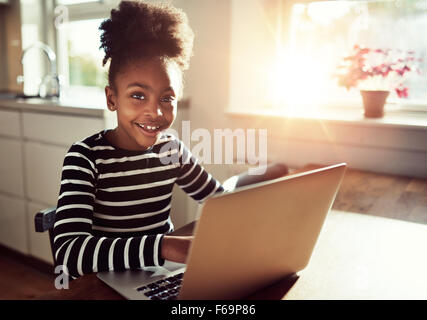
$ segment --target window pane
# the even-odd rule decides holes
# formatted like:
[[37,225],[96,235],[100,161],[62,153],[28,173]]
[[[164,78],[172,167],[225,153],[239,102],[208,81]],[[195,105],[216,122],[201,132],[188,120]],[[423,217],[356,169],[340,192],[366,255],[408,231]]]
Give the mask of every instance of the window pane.
[[[33,1],[35,0],[21,0],[21,23],[22,49],[24,50],[39,41],[43,41],[43,35],[41,26],[42,24],[42,0]],[[49,63],[44,52],[41,50],[28,50],[25,55],[25,60],[23,64],[24,85],[23,90],[24,94],[31,95],[38,95],[40,83],[41,83],[43,78],[50,70]]]
[[103,19],[98,19],[94,20],[87,20],[70,22],[62,26],[60,31],[62,40],[61,42],[67,46],[66,55],[63,59],[67,59],[68,65],[68,81],[71,86],[88,86],[104,88],[107,82],[107,73],[106,68],[102,67],[102,60],[104,55],[103,51],[99,49],[100,43],[100,33],[98,28]]
[[[391,92],[389,102],[405,103],[410,102],[427,104],[427,39],[425,35],[427,28],[427,0],[418,1],[402,0],[397,1],[323,1],[293,5],[292,12],[289,47],[279,60],[279,72],[287,75],[285,82],[285,91],[282,98],[288,102],[304,102],[308,104],[315,102],[325,103],[348,101],[361,101],[356,89],[349,91],[337,85],[337,81],[333,76],[342,57],[346,56],[355,45],[376,49],[387,49],[407,51],[414,51],[416,56],[424,60],[420,63],[421,75],[415,75],[404,82],[409,89],[409,97],[405,99],[399,99],[395,92]],[[310,95],[303,94],[310,91]]]

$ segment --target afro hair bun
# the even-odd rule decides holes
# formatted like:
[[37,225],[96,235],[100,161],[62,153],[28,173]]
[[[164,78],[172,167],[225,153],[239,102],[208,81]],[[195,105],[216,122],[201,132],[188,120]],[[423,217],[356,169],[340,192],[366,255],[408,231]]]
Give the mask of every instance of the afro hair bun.
[[187,16],[183,11],[168,4],[151,4],[140,1],[122,1],[117,9],[112,9],[110,18],[103,21],[98,29],[101,30],[101,44],[100,48],[104,49],[105,55],[103,61],[104,66],[109,59],[114,60],[130,59],[148,55],[155,55],[164,56],[175,61],[183,71],[188,68],[193,46],[194,34],[188,23]]

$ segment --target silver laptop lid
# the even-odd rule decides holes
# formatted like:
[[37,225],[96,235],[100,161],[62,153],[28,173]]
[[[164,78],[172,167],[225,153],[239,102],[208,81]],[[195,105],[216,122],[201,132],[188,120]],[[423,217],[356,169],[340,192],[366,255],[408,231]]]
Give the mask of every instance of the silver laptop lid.
[[286,276],[301,270],[307,265],[325,218],[333,203],[347,165],[343,163],[236,189],[233,193],[214,196],[207,200],[201,208],[202,213],[196,227],[195,236],[187,263],[187,268],[179,295],[179,299],[232,299],[241,298]]

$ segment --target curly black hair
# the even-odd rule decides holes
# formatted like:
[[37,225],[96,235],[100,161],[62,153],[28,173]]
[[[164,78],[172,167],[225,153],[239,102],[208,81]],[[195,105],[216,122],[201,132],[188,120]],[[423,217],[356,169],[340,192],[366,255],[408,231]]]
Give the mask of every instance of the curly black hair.
[[147,3],[140,1],[121,1],[117,9],[112,9],[110,18],[103,21],[98,29],[101,31],[101,44],[100,49],[103,48],[105,52],[105,56],[102,62],[103,67],[111,59],[108,75],[109,84],[113,87],[115,76],[123,65],[141,57],[149,57],[158,56],[175,61],[181,70],[186,70],[189,66],[189,61],[192,53],[194,34],[188,23],[187,15],[180,9],[174,7],[168,3],[154,4]]

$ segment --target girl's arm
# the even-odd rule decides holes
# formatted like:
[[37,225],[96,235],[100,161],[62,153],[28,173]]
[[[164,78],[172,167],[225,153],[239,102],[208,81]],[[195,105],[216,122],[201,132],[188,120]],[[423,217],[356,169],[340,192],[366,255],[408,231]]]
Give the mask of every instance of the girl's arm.
[[165,235],[162,241],[161,250],[161,255],[163,259],[177,262],[181,263],[185,263],[189,252],[190,247],[193,237],[191,236],[173,236]]
[[178,177],[176,181],[180,188],[195,200],[201,203],[211,196],[217,193],[223,193],[225,188],[210,174],[209,174],[192,154],[190,150],[184,145],[182,141],[179,141],[179,158],[180,168]]

